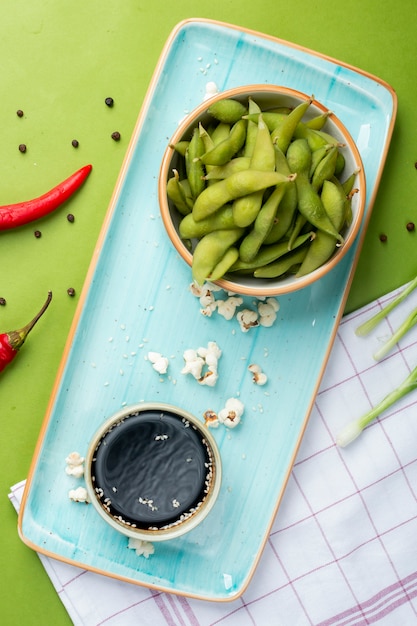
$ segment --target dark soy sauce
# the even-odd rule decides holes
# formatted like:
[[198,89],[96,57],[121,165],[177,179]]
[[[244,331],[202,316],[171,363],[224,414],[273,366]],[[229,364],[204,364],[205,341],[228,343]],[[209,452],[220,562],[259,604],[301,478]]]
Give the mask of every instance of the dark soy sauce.
[[130,414],[110,429],[103,437],[97,447],[92,464],[92,474],[96,493],[102,506],[119,521],[143,529],[167,527],[193,514],[206,496],[213,472],[211,453],[206,441],[192,423],[174,413],[149,410]]

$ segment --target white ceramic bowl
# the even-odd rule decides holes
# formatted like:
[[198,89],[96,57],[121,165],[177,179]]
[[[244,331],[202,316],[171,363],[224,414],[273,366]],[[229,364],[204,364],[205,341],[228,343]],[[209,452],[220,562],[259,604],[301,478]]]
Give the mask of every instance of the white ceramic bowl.
[[[357,171],[354,187],[359,190],[352,198],[352,222],[343,232],[344,244],[337,248],[329,260],[313,272],[301,277],[290,274],[278,278],[262,279],[247,275],[232,273],[226,274],[221,280],[213,281],[226,290],[243,295],[258,296],[271,296],[285,294],[308,286],[322,277],[334,268],[346,254],[356,238],[364,216],[366,188],[364,170],[359,152],[351,136],[341,121],[321,103],[314,99],[302,121],[304,121],[325,112],[329,115],[323,130],[335,137],[344,147],[340,149],[345,159],[345,168],[339,178],[343,180],[352,173]],[[158,190],[161,216],[170,240],[184,261],[191,267],[192,263],[192,252],[197,242],[193,240],[191,248],[180,237],[178,227],[182,217],[167,196],[166,189],[167,181],[173,174],[173,169],[178,169],[179,156],[172,146],[179,141],[190,138],[193,130],[200,122],[206,127],[211,119],[207,112],[208,107],[219,100],[226,98],[232,98],[240,101],[247,105],[249,95],[264,110],[282,106],[293,108],[303,101],[307,100],[310,96],[288,88],[272,85],[245,85],[222,92],[203,102],[181,122],[168,144],[161,163]]]
[[190,413],[171,405],[160,403],[140,403],[117,412],[98,429],[89,446],[85,463],[85,478],[90,500],[101,517],[115,529],[128,536],[152,542],[173,539],[195,528],[207,515],[215,503],[221,485],[221,460],[215,441],[205,425]]

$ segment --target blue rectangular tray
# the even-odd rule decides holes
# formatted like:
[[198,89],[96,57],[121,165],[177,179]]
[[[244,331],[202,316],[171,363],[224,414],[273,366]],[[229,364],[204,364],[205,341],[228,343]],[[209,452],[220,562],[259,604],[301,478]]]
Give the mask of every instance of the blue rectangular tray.
[[[375,77],[301,47],[254,32],[210,20],[182,21],[172,32],[163,51],[143,105],[88,274],[37,445],[19,517],[21,539],[37,551],[84,568],[141,585],[208,600],[230,601],[242,594],[251,579],[274,521],[328,358],[343,309],[386,157],[396,115],[396,96],[390,87]],[[280,308],[275,326],[242,333],[236,319],[229,321],[218,315],[202,317],[198,300],[190,293],[191,271],[175,252],[162,226],[157,197],[158,174],[163,151],[182,117],[202,101],[211,80],[222,90],[243,84],[277,83],[313,95],[342,119],[357,144],[363,160],[367,183],[366,217],[359,238],[339,266],[310,288],[279,298]],[[67,491],[83,481],[65,475],[65,457],[74,450],[84,456],[89,442],[99,425],[122,406],[140,401],[160,401],[178,405],[202,418],[206,409],[220,410],[231,396],[239,396],[246,409],[240,426],[230,431],[223,427],[213,431],[222,456],[223,482],[218,502],[202,525],[183,538],[155,545],[155,552],[148,560],[127,548],[127,538],[107,526],[93,507],[70,502]],[[214,388],[204,387],[181,373],[184,349],[204,346],[215,340],[223,352],[219,365],[220,378]],[[145,357],[149,350],[160,352],[170,359],[168,374],[160,378]],[[250,363],[258,363],[269,378],[266,387],[255,386],[247,368]],[[247,297],[244,304],[253,309],[254,303]]]

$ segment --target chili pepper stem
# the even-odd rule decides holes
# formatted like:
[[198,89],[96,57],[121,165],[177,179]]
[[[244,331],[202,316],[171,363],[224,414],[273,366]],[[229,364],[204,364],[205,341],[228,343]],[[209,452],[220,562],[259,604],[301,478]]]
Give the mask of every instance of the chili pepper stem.
[[45,302],[40,310],[30,322],[22,328],[18,330],[11,331],[7,333],[10,345],[14,350],[19,350],[25,341],[29,333],[38,321],[42,316],[48,307],[52,299],[52,291],[49,291]]
[[345,426],[336,438],[337,446],[344,447],[356,439],[369,424],[377,417],[405,395],[417,388],[417,366],[398,387],[387,395],[374,407],[360,418],[352,421]]

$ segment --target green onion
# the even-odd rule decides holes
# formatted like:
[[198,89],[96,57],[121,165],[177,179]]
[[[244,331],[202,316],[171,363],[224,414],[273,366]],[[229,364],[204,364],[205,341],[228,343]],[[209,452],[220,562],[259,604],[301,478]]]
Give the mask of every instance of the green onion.
[[417,366],[401,384],[401,385],[382,399],[375,407],[358,419],[350,421],[336,438],[337,446],[344,447],[356,439],[362,432],[366,426],[383,412],[405,395],[417,388]]
[[368,320],[358,327],[355,332],[357,336],[365,336],[370,332],[400,303],[417,287],[417,275],[407,286],[404,290],[397,295],[393,300]]
[[388,354],[395,345],[417,322],[417,307],[410,314],[402,323],[399,327],[391,336],[373,355],[374,359],[378,361]]

